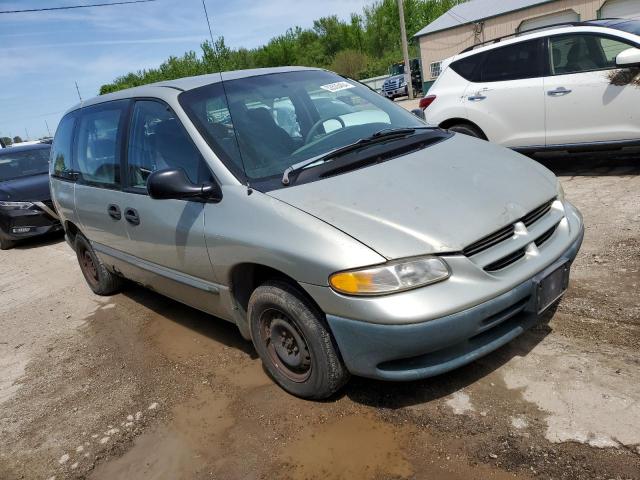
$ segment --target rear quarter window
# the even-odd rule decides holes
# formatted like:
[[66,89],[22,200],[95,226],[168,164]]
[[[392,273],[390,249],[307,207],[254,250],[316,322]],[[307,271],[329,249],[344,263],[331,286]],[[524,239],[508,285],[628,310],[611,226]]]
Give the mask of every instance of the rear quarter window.
[[483,52],[478,54],[472,55],[455,61],[451,63],[450,68],[463,78],[468,81],[476,82],[479,81],[479,66],[482,62],[484,58]]
[[71,115],[66,115],[60,122],[56,131],[54,140],[52,145],[50,159],[50,174],[55,177],[71,179],[72,173],[75,169],[72,163],[72,153],[73,135],[76,118]]

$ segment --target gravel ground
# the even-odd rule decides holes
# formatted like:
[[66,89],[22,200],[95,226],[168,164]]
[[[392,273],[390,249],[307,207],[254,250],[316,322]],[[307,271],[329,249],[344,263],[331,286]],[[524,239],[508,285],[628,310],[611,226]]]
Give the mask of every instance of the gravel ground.
[[586,225],[585,243],[574,265],[570,290],[551,319],[488,357],[449,374],[419,382],[392,384],[354,378],[339,397],[325,402],[306,402],[287,395],[266,377],[251,345],[229,324],[136,286],[108,299],[95,297],[86,287],[72,251],[60,238],[32,242],[0,255],[0,480],[88,478],[100,479],[163,478],[285,479],[394,478],[483,479],[487,478],[640,479],[640,319],[640,155],[611,157],[559,157],[540,160],[560,175],[568,198],[582,210]]

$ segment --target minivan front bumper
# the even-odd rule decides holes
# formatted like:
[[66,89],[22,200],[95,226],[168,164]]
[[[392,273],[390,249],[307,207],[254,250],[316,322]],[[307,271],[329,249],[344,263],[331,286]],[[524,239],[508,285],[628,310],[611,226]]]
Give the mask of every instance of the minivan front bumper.
[[548,266],[515,287],[491,299],[466,309],[424,322],[393,325],[361,321],[328,314],[327,319],[346,366],[352,374],[366,377],[396,381],[407,381],[438,375],[471,362],[495,350],[513,339],[535,324],[541,316],[537,313],[535,289],[540,281],[564,263],[573,261],[582,243],[584,232],[581,222],[574,232],[572,243]]

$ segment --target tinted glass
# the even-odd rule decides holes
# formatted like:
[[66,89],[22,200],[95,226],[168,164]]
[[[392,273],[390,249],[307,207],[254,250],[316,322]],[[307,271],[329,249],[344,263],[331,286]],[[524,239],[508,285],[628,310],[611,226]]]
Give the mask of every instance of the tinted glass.
[[134,106],[130,129],[128,145],[128,186],[146,188],[147,178],[152,171],[170,168],[182,168],[193,183],[201,182],[204,163],[199,153],[182,125],[168,106],[162,103],[153,101],[137,101]]
[[466,80],[475,82],[479,81],[479,70],[477,68],[484,58],[484,54],[480,53],[454,61],[449,67]]
[[25,150],[12,150],[12,148],[3,149],[0,153],[0,182],[16,178],[46,173],[48,172],[49,164],[49,154],[50,150],[48,146],[45,148],[41,148]]
[[110,102],[93,107],[84,108],[78,119],[77,145],[75,158],[81,179],[86,183],[98,186],[112,187],[120,184],[120,160],[118,134],[127,104],[126,100],[117,102]]
[[57,128],[53,144],[51,150],[51,175],[62,178],[69,178],[74,169],[72,162],[73,131],[75,124],[75,118],[72,116],[66,116],[60,122]]
[[638,35],[640,35],[640,20],[629,20],[627,21],[623,21],[618,23],[614,23],[607,25],[613,28]]
[[558,75],[585,72],[589,71],[616,68],[615,60],[618,54],[633,46],[629,44],[606,36],[586,34],[580,35],[566,35],[550,37],[551,74]]
[[215,150],[232,159],[232,165],[243,170],[244,176],[250,179],[262,179],[279,176],[289,166],[354,142],[384,129],[395,127],[424,127],[425,125],[412,114],[359,84],[325,71],[303,71],[257,76],[224,82],[228,101],[224,101],[224,92],[218,83],[182,93],[179,98],[183,107]]
[[485,60],[481,69],[480,82],[490,82],[514,80],[539,77],[542,76],[541,70],[540,41],[536,39],[534,40],[517,43],[485,52]]

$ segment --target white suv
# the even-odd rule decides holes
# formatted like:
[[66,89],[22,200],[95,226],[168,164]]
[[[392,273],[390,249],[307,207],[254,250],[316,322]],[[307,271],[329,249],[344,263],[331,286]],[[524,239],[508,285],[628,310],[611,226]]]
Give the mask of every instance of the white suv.
[[498,39],[489,45],[472,47],[443,62],[443,72],[420,103],[428,123],[482,138],[522,151],[595,149],[639,145],[640,138],[640,20],[607,19],[549,28],[508,39]]

